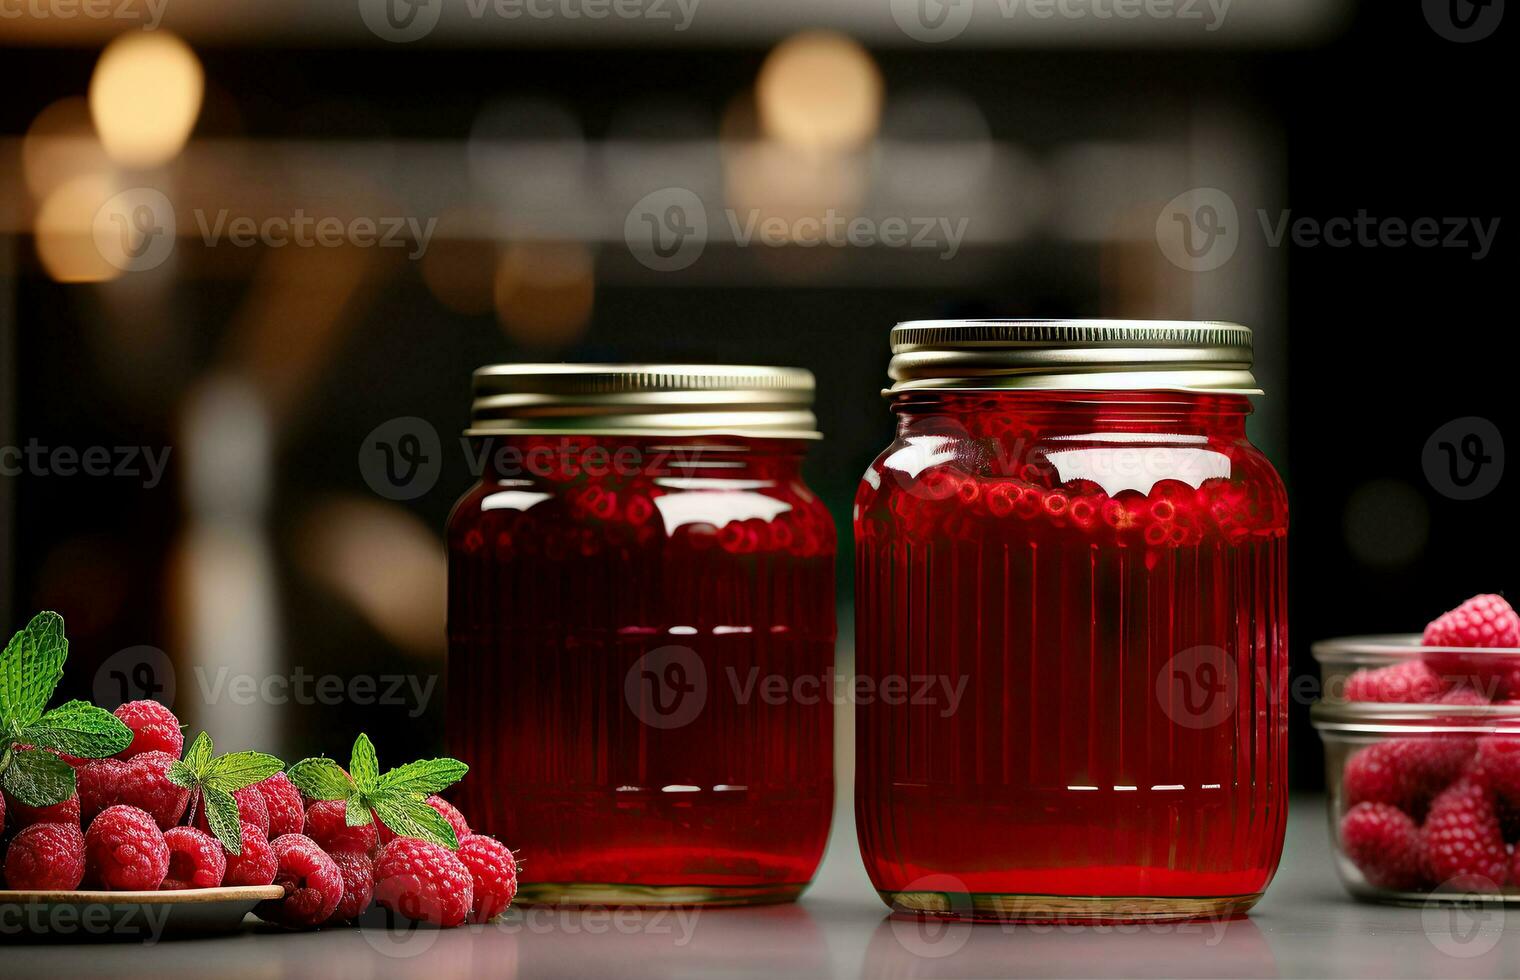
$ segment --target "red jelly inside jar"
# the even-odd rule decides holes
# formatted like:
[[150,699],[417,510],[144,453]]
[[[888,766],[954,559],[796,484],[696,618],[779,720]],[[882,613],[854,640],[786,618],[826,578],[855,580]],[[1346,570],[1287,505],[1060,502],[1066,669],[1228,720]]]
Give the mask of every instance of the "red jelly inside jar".
[[832,705],[827,699],[787,697],[801,678],[826,678],[834,669],[834,531],[831,516],[801,480],[802,440],[728,435],[672,436],[581,435],[489,437],[491,468],[457,505],[449,523],[449,747],[473,768],[459,801],[476,826],[521,850],[522,894],[528,902],[615,904],[749,903],[792,899],[810,881],[824,851],[833,804]]
[[1276,472],[1244,436],[1249,403],[1240,395],[1163,391],[920,391],[898,394],[899,438],[872,464],[856,498],[857,669],[865,678],[908,677],[909,689],[940,692],[903,703],[862,703],[857,712],[857,821],[869,875],[886,901],[906,910],[975,918],[1050,919],[1144,919],[1239,913],[1265,890],[1280,857],[1286,812],[1286,499]]

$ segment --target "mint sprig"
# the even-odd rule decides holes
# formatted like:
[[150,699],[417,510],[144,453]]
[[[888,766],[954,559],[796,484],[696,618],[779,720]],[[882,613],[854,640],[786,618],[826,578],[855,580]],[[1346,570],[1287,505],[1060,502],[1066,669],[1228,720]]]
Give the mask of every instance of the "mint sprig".
[[198,806],[204,806],[208,826],[227,851],[240,856],[242,829],[238,807],[233,793],[268,778],[284,769],[284,763],[272,755],[249,751],[229,753],[216,758],[212,738],[203,730],[192,742],[183,759],[171,763],[166,774],[171,783],[192,791],[187,820],[193,825]]
[[301,760],[290,767],[286,775],[304,795],[314,800],[344,800],[348,826],[367,826],[376,818],[398,836],[419,838],[455,851],[460,844],[449,822],[426,802],[427,795],[444,791],[468,773],[468,765],[451,758],[421,760],[381,773],[375,748],[366,734],[360,733],[354,744],[347,772],[330,758],[317,757]]
[[111,713],[77,699],[46,711],[47,704],[61,680],[69,649],[62,618],[57,612],[45,611],[35,616],[25,628],[14,635],[0,654],[0,786],[28,807],[46,807],[65,801],[76,792],[74,769],[53,753],[59,752],[82,758],[108,758],[131,745],[132,731]]

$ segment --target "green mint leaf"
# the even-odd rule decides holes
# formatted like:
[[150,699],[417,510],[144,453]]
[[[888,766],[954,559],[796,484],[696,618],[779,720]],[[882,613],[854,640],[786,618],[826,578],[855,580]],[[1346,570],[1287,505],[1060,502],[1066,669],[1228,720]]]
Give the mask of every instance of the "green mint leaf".
[[392,769],[379,778],[379,788],[383,790],[394,790],[425,795],[439,793],[456,783],[468,772],[469,766],[450,757],[430,760],[421,760]]
[[189,748],[185,753],[183,761],[198,778],[204,774],[211,760],[214,748],[212,740],[207,732],[201,731],[192,742]]
[[373,801],[375,814],[386,827],[399,836],[417,838],[454,850],[458,849],[458,840],[452,828],[440,814],[427,805],[423,797],[412,794],[383,793]]
[[204,786],[202,793],[208,825],[215,836],[229,853],[236,856],[241,854],[241,823],[237,803],[231,795],[221,790]]
[[378,760],[374,746],[366,734],[361,733],[354,743],[351,756],[350,772],[353,782],[362,793],[371,793],[378,787],[379,777]]
[[131,744],[133,736],[131,730],[111,713],[83,701],[75,700],[66,703],[43,714],[38,720],[22,729],[19,740],[43,748],[51,748],[74,756],[86,758],[105,758],[119,753]]
[[453,828],[444,817],[426,803],[425,798],[415,794],[393,793],[383,793],[374,800],[375,813],[389,829],[400,836],[418,838],[456,851],[459,843]]
[[198,785],[197,777],[193,770],[183,760],[176,760],[171,763],[166,772],[166,778],[175,785],[187,789],[195,789]]
[[362,794],[356,794],[349,797],[346,804],[345,821],[347,826],[354,827],[369,826],[373,821],[371,810]]
[[23,728],[38,720],[61,679],[68,648],[63,619],[55,612],[38,613],[23,630],[14,635],[0,656],[0,719],[17,728]]
[[284,769],[284,763],[274,756],[258,752],[246,751],[222,756],[211,761],[202,775],[203,786],[231,793],[262,781]]
[[75,775],[72,767],[52,753],[42,750],[34,749],[15,752],[0,781],[5,791],[28,807],[46,807],[65,801],[75,793]]
[[287,771],[287,778],[307,797],[314,800],[330,800],[347,799],[356,793],[356,787],[346,772],[331,759],[323,757],[315,757],[302,760],[289,767]]

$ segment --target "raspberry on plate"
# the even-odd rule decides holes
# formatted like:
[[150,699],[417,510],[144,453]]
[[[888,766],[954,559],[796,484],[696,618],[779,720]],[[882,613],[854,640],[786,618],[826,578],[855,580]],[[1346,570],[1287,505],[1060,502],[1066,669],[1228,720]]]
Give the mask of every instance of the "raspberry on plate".
[[92,821],[85,836],[85,850],[88,880],[106,889],[124,891],[158,889],[167,874],[169,859],[169,848],[157,823],[151,815],[136,807],[116,805],[105,810]]
[[116,757],[125,760],[148,751],[163,751],[178,759],[183,751],[183,734],[178,718],[166,707],[149,699],[124,703],[114,713],[133,733],[132,743]]
[[406,918],[448,928],[462,924],[473,905],[473,879],[471,873],[454,853],[441,846],[419,839],[398,837],[382,848],[375,867],[375,902]]
[[1382,803],[1362,802],[1348,810],[1341,822],[1341,841],[1343,850],[1371,886],[1399,890],[1414,890],[1426,884],[1423,844],[1419,828],[1409,816],[1398,808]]
[[303,799],[299,791],[283,772],[269,777],[253,787],[263,796],[269,819],[267,834],[273,839],[286,834],[303,832],[305,816]]
[[1366,668],[1355,671],[1347,678],[1345,695],[1346,701],[1389,703],[1426,703],[1435,701],[1440,697],[1444,686],[1441,678],[1423,660],[1411,660],[1406,662],[1375,669]]
[[76,784],[80,805],[80,816],[82,825],[86,826],[108,807],[118,804],[129,763],[115,759],[92,761],[76,770]]
[[457,854],[460,861],[471,873],[473,885],[473,902],[468,918],[471,923],[490,922],[508,908],[517,891],[516,859],[507,847],[489,836],[473,835],[463,840]]
[[168,873],[161,886],[161,890],[179,890],[217,887],[221,885],[227,869],[227,857],[221,844],[211,835],[192,827],[174,827],[166,832],[164,836],[170,852]]
[[225,852],[226,868],[223,884],[229,886],[269,885],[273,882],[278,869],[278,862],[271,844],[255,826],[245,825],[241,829],[241,853],[237,855]]
[[7,888],[19,890],[72,890],[78,888],[85,874],[85,841],[76,823],[36,823],[23,828],[12,841],[5,855],[4,878]]
[[1464,778],[1440,794],[1432,804],[1424,825],[1425,848],[1429,871],[1436,883],[1471,891],[1494,891],[1507,880],[1510,860],[1493,800],[1485,788],[1473,780]]
[[76,827],[81,827],[81,810],[79,797],[77,793],[62,802],[50,806],[37,808],[27,806],[7,794],[3,796],[4,802],[0,807],[0,825],[3,825],[5,814],[9,811],[12,831],[36,824],[71,824]]
[[328,853],[343,851],[355,851],[368,854],[373,853],[377,845],[377,821],[372,817],[370,824],[353,828],[347,824],[346,803],[342,800],[313,802],[306,810],[304,833]]
[[180,822],[188,806],[190,791],[168,780],[167,771],[176,758],[159,750],[152,750],[135,756],[127,762],[118,779],[114,802],[136,807],[152,815],[161,830],[167,830]]
[[344,879],[333,859],[320,849],[314,841],[303,835],[288,833],[270,843],[279,864],[274,883],[284,887],[284,898],[260,902],[253,912],[267,922],[293,929],[311,928],[322,924],[331,917],[343,897]]
[[343,878],[343,897],[328,921],[334,923],[350,922],[357,919],[369,909],[373,898],[374,884],[374,860],[367,852],[346,850],[328,853]]
[[[427,797],[426,803],[444,817],[454,831],[457,840],[462,841],[473,833],[462,812],[440,796],[434,794]],[[382,847],[395,839],[397,835],[382,824],[377,823],[379,830],[379,843]]]
[[[235,791],[231,794],[236,802],[242,827],[255,827],[262,836],[268,837],[270,828],[270,815],[263,796],[255,787],[249,786]],[[203,802],[198,808],[194,825],[200,830],[211,833]]]
[[1473,736],[1457,734],[1448,735],[1436,734],[1384,740],[1355,752],[1346,763],[1342,783],[1348,808],[1362,802],[1385,803],[1402,809],[1418,819],[1424,814],[1432,799],[1459,776],[1475,753],[1476,741]]

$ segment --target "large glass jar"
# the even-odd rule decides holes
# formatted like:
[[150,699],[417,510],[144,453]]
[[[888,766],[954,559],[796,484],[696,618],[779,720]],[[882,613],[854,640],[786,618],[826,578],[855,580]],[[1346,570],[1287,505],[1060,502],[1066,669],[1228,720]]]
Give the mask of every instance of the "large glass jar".
[[855,501],[857,669],[866,690],[894,684],[908,697],[863,699],[857,710],[856,810],[861,850],[872,882],[893,907],[933,915],[995,919],[1136,920],[1238,914],[1254,904],[1274,873],[1282,848],[1286,801],[1286,502],[1282,482],[1244,433],[1253,381],[1249,329],[1229,324],[1097,321],[941,321],[899,324],[893,332],[891,407],[898,417],[897,439],[870,465]]
[[825,848],[832,809],[832,701],[816,694],[834,670],[834,529],[830,515],[802,480],[801,463],[816,426],[811,410],[813,379],[807,371],[761,367],[508,364],[478,370],[470,442],[483,467],[482,479],[459,500],[449,521],[449,751],[473,767],[460,801],[475,825],[521,850],[521,901],[576,904],[738,904],[790,900],[810,882]]

